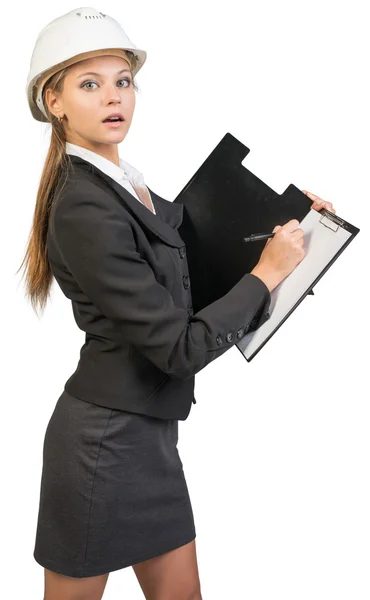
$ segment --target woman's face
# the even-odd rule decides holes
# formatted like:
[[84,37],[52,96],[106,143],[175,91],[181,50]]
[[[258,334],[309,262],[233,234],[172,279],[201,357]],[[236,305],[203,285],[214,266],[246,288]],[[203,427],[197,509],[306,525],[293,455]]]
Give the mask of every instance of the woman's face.
[[[118,156],[117,146],[125,137],[131,125],[136,99],[130,66],[124,58],[114,56],[104,55],[83,60],[70,66],[64,81],[63,92],[58,96],[50,90],[46,90],[45,99],[54,115],[64,115],[64,124],[67,141],[95,151],[110,159]],[[102,122],[108,115],[117,112],[122,113],[124,120],[116,127],[110,127]]]

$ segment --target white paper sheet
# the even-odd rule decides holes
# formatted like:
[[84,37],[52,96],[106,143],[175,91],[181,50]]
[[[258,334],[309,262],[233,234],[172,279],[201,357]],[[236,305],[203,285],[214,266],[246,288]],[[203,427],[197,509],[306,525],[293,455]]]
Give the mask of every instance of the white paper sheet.
[[278,327],[289,312],[307,290],[311,289],[313,283],[323,270],[343,246],[352,234],[312,208],[298,226],[304,230],[304,247],[306,255],[290,275],[285,278],[271,293],[270,319],[255,331],[246,334],[236,345],[248,360]]

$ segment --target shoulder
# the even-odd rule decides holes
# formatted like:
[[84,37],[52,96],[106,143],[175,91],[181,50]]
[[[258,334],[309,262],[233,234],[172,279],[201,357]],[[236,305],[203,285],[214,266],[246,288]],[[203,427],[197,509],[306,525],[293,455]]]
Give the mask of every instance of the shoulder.
[[105,245],[109,243],[114,243],[114,238],[130,240],[133,236],[136,228],[135,221],[113,192],[111,193],[102,185],[86,176],[80,176],[77,172],[75,176],[68,175],[59,181],[50,207],[48,231],[49,236],[61,244],[66,243],[72,244],[75,238],[81,246],[89,240],[94,240],[97,245],[100,241]]
[[51,205],[50,214],[50,218],[57,221],[60,219],[85,218],[88,220],[101,219],[110,215],[124,219],[129,217],[129,213],[119,201],[114,193],[110,193],[102,182],[101,186],[96,178],[93,179],[86,173],[77,169],[72,173],[63,173],[58,182]]

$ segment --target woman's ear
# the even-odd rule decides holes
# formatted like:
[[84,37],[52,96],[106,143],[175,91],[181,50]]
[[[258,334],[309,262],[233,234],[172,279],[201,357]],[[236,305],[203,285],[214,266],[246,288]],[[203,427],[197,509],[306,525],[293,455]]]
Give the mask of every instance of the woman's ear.
[[61,104],[60,99],[56,93],[50,88],[45,89],[44,100],[45,106],[49,111],[50,113],[57,117],[62,113],[63,109]]

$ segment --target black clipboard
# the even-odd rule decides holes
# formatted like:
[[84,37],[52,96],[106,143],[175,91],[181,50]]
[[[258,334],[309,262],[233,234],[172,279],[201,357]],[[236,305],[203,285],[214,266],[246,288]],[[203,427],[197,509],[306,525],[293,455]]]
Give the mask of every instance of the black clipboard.
[[[311,209],[312,201],[291,183],[281,195],[276,192],[241,164],[250,150],[229,132],[225,135],[173,201],[184,205],[183,220],[178,230],[186,245],[191,287],[193,311],[197,312],[226,294],[241,278],[245,273],[250,272],[256,266],[266,241],[243,242],[243,238],[251,233],[271,232],[276,225],[281,225],[292,219],[297,219],[300,223]],[[347,242],[301,297],[289,314],[294,310],[307,294],[313,294],[312,288],[360,230],[356,227],[330,213],[334,220],[347,229],[351,234]]]
[[328,211],[324,209],[317,211],[311,209],[300,223],[300,227],[305,231],[304,244],[306,255],[289,276],[278,285],[271,293],[270,318],[254,331],[248,332],[236,345],[248,362],[252,360],[271,338],[307,295],[309,289],[319,281],[330,267],[353,239],[359,229]]

